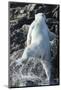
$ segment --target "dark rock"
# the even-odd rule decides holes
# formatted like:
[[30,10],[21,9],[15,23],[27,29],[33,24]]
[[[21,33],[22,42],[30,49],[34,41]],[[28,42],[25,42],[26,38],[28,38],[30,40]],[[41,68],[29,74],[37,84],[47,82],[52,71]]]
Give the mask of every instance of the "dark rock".
[[[21,62],[22,64],[18,66],[15,66],[15,61],[14,63],[10,65],[10,73],[12,80],[12,82],[15,86],[16,84],[14,83],[17,83],[17,80],[20,80],[19,85],[19,87],[21,82],[24,86],[24,83],[26,87],[26,84],[28,86],[29,85],[28,82],[29,80],[31,84],[32,81],[34,85],[40,85],[38,84],[42,85],[42,84],[46,85],[47,84],[48,85],[49,84],[47,80],[46,82],[47,78],[47,76],[45,72],[45,70],[43,66],[43,62],[42,64],[41,59],[37,58],[32,58],[34,57],[30,58],[27,60],[26,59],[26,63]],[[31,86],[33,86],[32,83]],[[25,60],[24,59],[24,61],[25,61]],[[15,78],[16,78],[16,79],[15,80]],[[36,83],[36,81],[37,81],[37,82]],[[27,83],[25,83],[25,82],[26,82]]]
[[[53,84],[56,83],[54,84],[58,83],[59,76],[58,71],[59,73],[59,60],[58,62],[59,58],[58,59],[59,54],[58,56],[59,50],[58,51],[59,45],[58,46],[59,41],[59,5],[50,5],[40,4],[36,4],[20,3],[15,2],[17,3],[12,2],[14,3],[10,3],[9,10],[9,16],[10,14],[9,18],[10,22],[9,20],[9,26],[10,32],[9,30],[10,40],[10,61],[9,61],[10,63],[21,57],[24,49],[25,47],[25,43],[27,38],[27,34],[29,29],[30,24],[31,24],[35,17],[35,14],[43,12],[46,16],[47,20],[47,24],[49,28],[49,30],[53,32],[58,36],[57,40],[54,40],[54,43],[51,49],[51,56],[54,57],[52,63],[52,80],[54,80],[54,82],[52,81]],[[41,85],[42,82],[43,81],[37,78],[34,78],[33,75],[39,77],[41,76],[43,80],[46,78],[46,75],[44,70],[43,69],[41,64],[39,63],[38,65],[39,60],[38,62],[33,63],[32,61],[34,60],[29,60],[29,63],[28,61],[26,65],[26,61],[22,63],[25,64],[21,70],[20,67],[17,67],[15,70],[15,66],[14,64],[11,68],[10,66],[10,82],[11,80],[10,84],[11,86],[15,86],[15,85],[19,87],[20,86],[27,86],[25,85],[30,86]],[[29,73],[31,73],[29,74],[33,77],[32,78],[28,78],[26,81],[26,78],[21,79],[21,74],[24,75],[28,75]],[[19,75],[19,79],[18,77],[18,73],[20,73]],[[33,66],[34,64],[35,66],[35,67]],[[37,61],[37,59],[35,60]],[[20,72],[21,71],[23,72]],[[44,74],[41,74],[42,73]],[[35,80],[36,79],[38,80]],[[22,82],[19,82],[20,81]]]

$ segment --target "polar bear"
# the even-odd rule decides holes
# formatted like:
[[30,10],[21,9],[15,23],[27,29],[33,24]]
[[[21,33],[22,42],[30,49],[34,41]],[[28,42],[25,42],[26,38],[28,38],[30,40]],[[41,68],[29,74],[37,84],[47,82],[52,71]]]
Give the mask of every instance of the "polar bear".
[[39,57],[37,58],[41,57],[44,61],[45,58],[45,60],[49,60],[50,58],[50,41],[52,41],[55,36],[55,34],[54,34],[51,32],[50,32],[46,23],[46,18],[44,14],[43,13],[39,13],[35,15],[35,19],[30,26],[27,37],[27,47],[26,47],[22,56],[23,59],[26,59],[24,58],[28,59],[30,57]]
[[56,36],[51,32],[50,32],[46,23],[46,18],[44,14],[43,13],[39,13],[35,15],[35,19],[31,24],[28,32],[27,39],[27,47],[25,48],[22,56],[21,59],[16,60],[17,65],[20,65],[21,61],[26,60],[28,60],[29,57],[34,57],[41,58],[41,60],[42,60],[46,63],[44,65],[45,69],[48,79],[49,82],[50,80],[50,74],[51,76],[50,68],[51,70],[50,63],[51,58],[50,51],[50,41],[54,39],[53,38]]

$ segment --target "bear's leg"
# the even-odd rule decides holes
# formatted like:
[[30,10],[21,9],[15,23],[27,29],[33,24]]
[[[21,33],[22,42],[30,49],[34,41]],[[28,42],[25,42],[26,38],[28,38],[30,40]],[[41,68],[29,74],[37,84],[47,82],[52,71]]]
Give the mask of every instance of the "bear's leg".
[[16,66],[19,66],[20,65],[27,60],[28,60],[30,51],[28,47],[26,47],[23,53],[22,57],[16,60]]
[[51,67],[50,63],[47,62],[49,61],[46,61],[42,60],[43,66],[47,77],[46,80],[50,86],[50,84],[51,72]]

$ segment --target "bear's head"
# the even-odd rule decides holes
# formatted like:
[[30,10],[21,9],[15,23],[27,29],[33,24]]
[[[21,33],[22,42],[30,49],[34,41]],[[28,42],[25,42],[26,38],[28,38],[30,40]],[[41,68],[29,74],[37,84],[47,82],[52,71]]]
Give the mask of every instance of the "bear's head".
[[36,20],[39,21],[37,20],[41,21],[45,21],[46,23],[46,17],[44,13],[37,13],[39,14],[35,14],[35,20]]

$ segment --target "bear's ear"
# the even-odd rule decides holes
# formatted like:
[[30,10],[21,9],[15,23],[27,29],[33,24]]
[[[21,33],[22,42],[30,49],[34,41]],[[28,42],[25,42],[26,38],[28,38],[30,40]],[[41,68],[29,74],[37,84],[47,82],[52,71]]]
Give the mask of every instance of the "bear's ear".
[[35,17],[36,21],[40,16],[40,13],[36,14],[35,13]]
[[41,13],[37,13],[39,14],[35,14],[35,19],[41,16]]

